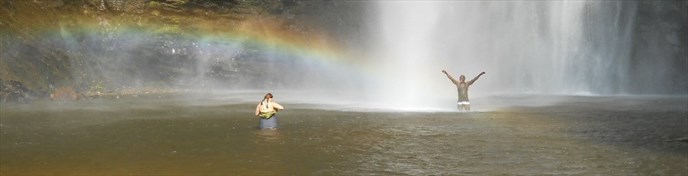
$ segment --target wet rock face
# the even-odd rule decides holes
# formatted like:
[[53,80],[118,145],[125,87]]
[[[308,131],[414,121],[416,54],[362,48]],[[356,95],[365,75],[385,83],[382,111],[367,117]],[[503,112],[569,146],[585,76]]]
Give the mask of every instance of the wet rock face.
[[80,99],[82,96],[74,91],[71,87],[62,87],[55,89],[55,91],[54,92],[50,94],[50,99],[53,100],[69,100],[74,101]]
[[[669,93],[675,93],[688,94],[688,39],[688,8],[688,1],[674,0],[669,1],[639,1],[637,4],[637,9],[636,23],[634,27],[633,42],[633,49],[631,59],[631,76],[635,78],[633,92],[652,93],[658,92],[642,92],[647,89],[654,90],[662,90]],[[668,65],[659,73],[655,70],[647,69],[647,65]],[[673,81],[663,81],[664,79],[653,79],[659,77],[658,74],[663,75],[664,78],[672,78]]]
[[[328,26],[339,29],[338,34],[342,34],[346,26],[325,24],[343,20],[341,15],[335,16],[336,10],[360,9],[354,5],[344,6],[345,2],[338,2],[336,7],[332,1],[302,1],[291,0],[269,1],[245,0],[151,0],[147,1],[101,0],[70,1],[64,0],[2,0],[0,6],[0,79],[16,81],[3,83],[8,89],[1,94],[6,101],[13,101],[27,97],[26,93],[17,93],[17,85],[22,85],[21,92],[33,92],[37,98],[48,98],[62,86],[72,87],[75,92],[108,91],[141,87],[174,87],[215,85],[227,88],[251,88],[269,86],[273,87],[286,84],[297,84],[304,75],[308,74],[303,65],[292,61],[302,59],[280,55],[251,39],[241,38],[244,32],[248,32],[256,38],[284,38],[279,40],[302,41],[323,41],[317,36],[337,36],[313,31],[328,31],[318,27]],[[318,47],[320,42],[309,45]],[[273,70],[269,74],[264,70]]]
[[0,101],[5,102],[22,102],[27,100],[29,96],[28,95],[30,90],[24,86],[21,82],[12,80],[4,80],[0,79]]

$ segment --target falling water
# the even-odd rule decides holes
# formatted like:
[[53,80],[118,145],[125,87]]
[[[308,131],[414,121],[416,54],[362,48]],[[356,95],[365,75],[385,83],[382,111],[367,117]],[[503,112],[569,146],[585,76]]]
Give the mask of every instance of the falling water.
[[[633,94],[637,91],[688,94],[688,81],[685,37],[688,30],[688,3],[663,1],[524,1],[391,1],[375,2],[353,1],[219,1],[215,0],[125,1],[0,0],[0,144],[0,175],[231,175],[688,175],[688,96],[664,97],[640,96],[567,96],[573,94]],[[33,86],[52,92],[52,84],[111,91],[117,96],[103,96],[74,101],[52,101],[45,97],[27,102],[4,102],[9,93],[21,101],[21,92]],[[263,30],[274,24],[275,29],[235,36],[225,34],[236,26],[221,19],[245,16],[269,16],[306,20],[310,24],[325,21],[318,30],[282,30],[303,27],[297,23],[255,23]],[[456,100],[456,89],[442,73],[444,68],[456,77],[463,73],[470,79],[482,71],[488,72],[470,88],[471,103],[476,113],[457,113],[451,102]],[[267,89],[275,94],[275,100],[287,108],[278,113],[280,130],[259,130],[254,108]],[[118,17],[168,21],[164,25],[118,24]],[[350,11],[365,5],[345,3],[378,3],[372,14]],[[149,87],[178,88],[178,92],[148,93]],[[270,6],[268,13],[245,13],[253,6]],[[334,39],[344,39],[347,46],[319,47]],[[98,25],[81,29],[81,13]],[[360,101],[358,93],[370,93],[371,101]],[[506,109],[485,110],[485,104],[495,107],[513,105]],[[397,108],[407,110],[430,109],[434,112],[401,112]],[[139,92],[116,91],[130,87],[144,89]],[[375,102],[395,109],[378,110]],[[213,30],[206,31],[201,27],[204,20]],[[325,30],[321,38],[315,33]]]
[[470,80],[482,71],[488,72],[469,89],[471,97],[499,93],[574,94],[624,94],[631,78],[627,76],[632,45],[633,28],[637,4],[624,2],[544,1],[495,2],[491,1],[380,1],[376,6],[379,18],[373,28],[376,34],[374,40],[376,48],[381,79],[372,89],[376,98],[404,107],[432,106],[433,103],[456,98],[455,87],[440,71],[445,69],[456,78],[463,74]]

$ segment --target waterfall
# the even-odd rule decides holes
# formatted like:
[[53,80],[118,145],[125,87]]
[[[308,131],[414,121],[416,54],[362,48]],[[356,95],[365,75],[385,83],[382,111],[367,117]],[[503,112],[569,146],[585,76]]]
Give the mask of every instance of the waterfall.
[[482,71],[488,72],[470,88],[469,95],[474,96],[503,93],[512,94],[532,93],[541,94],[624,94],[631,79],[628,75],[634,22],[637,4],[620,1],[410,1],[381,1],[376,3],[377,23],[372,25],[375,34],[371,42],[376,46],[374,54],[380,78],[370,91],[376,99],[383,99],[400,106],[424,106],[447,98],[456,99],[456,88],[440,71],[444,68],[457,79],[462,74],[470,80]]

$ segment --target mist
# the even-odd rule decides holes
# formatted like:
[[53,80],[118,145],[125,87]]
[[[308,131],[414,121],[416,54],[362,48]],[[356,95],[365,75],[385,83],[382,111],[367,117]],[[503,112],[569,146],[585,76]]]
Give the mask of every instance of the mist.
[[[469,81],[483,71],[487,72],[469,90],[470,97],[477,100],[494,96],[548,95],[579,96],[658,95],[686,95],[688,88],[687,64],[685,47],[686,25],[681,23],[686,17],[685,2],[597,1],[556,1],[552,2],[526,1],[495,2],[453,1],[310,1],[306,3],[289,2],[249,6],[240,4],[207,2],[176,7],[180,10],[193,9],[208,12],[203,15],[191,11],[173,13],[151,6],[154,10],[151,15],[134,10],[126,12],[125,4],[111,4],[110,11],[90,12],[104,7],[83,5],[84,11],[73,12],[64,7],[78,3],[55,4],[43,7],[41,3],[26,2],[10,4],[12,8],[53,8],[42,18],[24,27],[24,11],[7,8],[4,16],[10,19],[3,29],[2,57],[4,65],[11,65],[12,69],[3,67],[2,79],[17,81],[42,96],[61,86],[75,87],[76,91],[115,92],[130,89],[155,88],[224,93],[254,91],[292,94],[285,101],[319,104],[356,104],[360,106],[391,107],[402,109],[451,109],[456,99],[456,88],[440,71],[445,69],[456,78],[464,74]],[[256,18],[242,17],[242,11],[236,19],[224,16],[223,8],[254,9]],[[24,29],[40,31],[28,36],[12,35]],[[110,15],[115,12],[136,17],[129,21]]]
[[[371,31],[375,34],[369,42],[374,43],[374,62],[379,70],[379,80],[369,88],[371,94],[392,104],[410,107],[435,106],[456,97],[456,88],[440,71],[445,69],[456,78],[464,74],[468,81],[483,71],[488,72],[469,89],[470,97],[517,94],[601,96],[676,93],[686,94],[686,58],[684,50],[673,48],[673,52],[657,53],[644,57],[637,57],[638,53],[645,53],[637,47],[645,45],[636,43],[646,39],[638,32],[639,21],[638,8],[648,8],[648,4],[629,1],[498,1],[380,1],[375,3]],[[673,31],[666,36],[669,41],[686,31]],[[663,39],[650,39],[656,42]]]

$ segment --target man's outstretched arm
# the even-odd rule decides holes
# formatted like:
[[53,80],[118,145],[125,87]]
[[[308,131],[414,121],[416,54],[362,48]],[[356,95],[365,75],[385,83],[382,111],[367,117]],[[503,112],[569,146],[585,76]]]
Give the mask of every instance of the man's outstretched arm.
[[442,74],[443,73],[451,80],[453,84],[458,85],[458,81],[453,78],[450,74],[448,74],[446,70],[442,70]]
[[472,85],[479,77],[485,74],[485,72],[481,72],[480,74],[468,82],[467,81],[468,85]]

